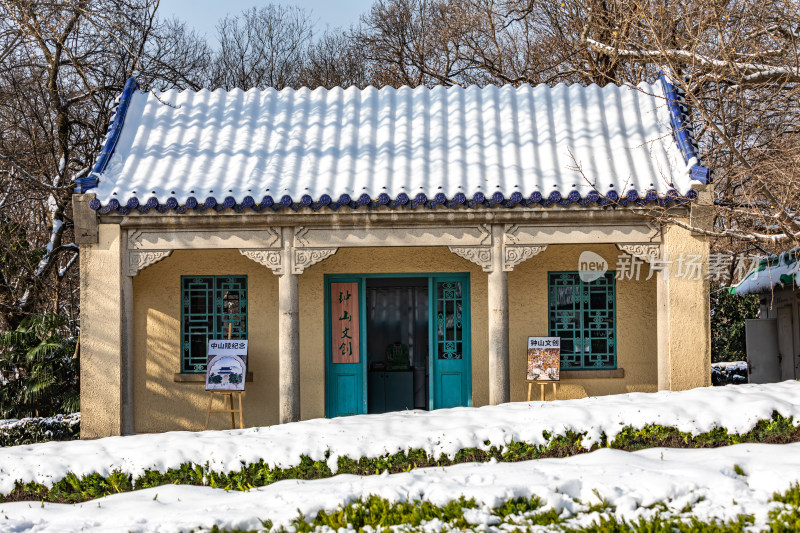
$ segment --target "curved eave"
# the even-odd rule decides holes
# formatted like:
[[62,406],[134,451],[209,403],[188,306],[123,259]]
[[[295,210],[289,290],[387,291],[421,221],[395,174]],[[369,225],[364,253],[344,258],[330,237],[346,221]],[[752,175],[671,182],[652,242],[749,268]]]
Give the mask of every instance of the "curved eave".
[[306,208],[316,211],[323,209],[336,211],[342,208],[359,209],[377,209],[384,206],[391,209],[424,207],[430,209],[442,206],[449,208],[499,207],[504,208],[540,206],[547,207],[558,205],[565,207],[576,204],[582,207],[617,205],[623,206],[633,205],[644,206],[655,204],[663,208],[673,204],[686,205],[697,197],[696,191],[690,190],[685,197],[672,190],[663,196],[658,196],[655,191],[649,191],[643,195],[631,189],[622,198],[613,190],[603,195],[593,190],[583,198],[576,190],[564,197],[558,191],[554,191],[546,198],[536,191],[527,198],[520,193],[514,193],[507,199],[499,191],[488,197],[478,191],[471,199],[460,193],[449,199],[441,192],[430,199],[422,192],[413,198],[402,193],[393,199],[384,193],[373,199],[365,194],[355,200],[345,193],[336,200],[327,195],[315,200],[306,194],[297,201],[286,195],[277,200],[267,194],[258,203],[250,195],[240,200],[229,195],[220,201],[214,197],[208,197],[202,202],[190,196],[182,205],[173,196],[162,202],[154,196],[143,202],[135,196],[122,203],[114,198],[104,205],[97,199],[90,201],[90,208],[104,214],[115,211],[125,215],[131,212],[146,213],[153,209],[160,213],[172,212],[179,214],[192,210],[199,212],[210,210],[220,212],[229,209],[240,212],[248,209],[257,212],[276,212],[286,208],[295,211]]

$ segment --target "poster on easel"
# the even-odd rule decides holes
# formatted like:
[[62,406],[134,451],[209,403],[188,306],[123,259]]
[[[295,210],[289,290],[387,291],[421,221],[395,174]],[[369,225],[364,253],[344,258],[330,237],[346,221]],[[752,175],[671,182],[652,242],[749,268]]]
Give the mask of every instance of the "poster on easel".
[[208,359],[206,373],[206,391],[244,391],[246,371],[248,340],[213,339],[208,342]]
[[529,337],[527,351],[527,381],[531,382],[536,381],[554,382],[560,380],[560,337]]

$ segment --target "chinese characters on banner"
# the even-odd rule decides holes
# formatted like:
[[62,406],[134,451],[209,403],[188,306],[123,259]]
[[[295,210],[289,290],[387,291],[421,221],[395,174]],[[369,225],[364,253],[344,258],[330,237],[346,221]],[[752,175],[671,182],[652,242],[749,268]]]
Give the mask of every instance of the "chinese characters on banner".
[[331,284],[331,302],[332,360],[333,364],[342,363],[360,363],[359,329],[358,282],[340,282]]
[[559,381],[560,377],[560,337],[528,337],[527,364],[527,381]]

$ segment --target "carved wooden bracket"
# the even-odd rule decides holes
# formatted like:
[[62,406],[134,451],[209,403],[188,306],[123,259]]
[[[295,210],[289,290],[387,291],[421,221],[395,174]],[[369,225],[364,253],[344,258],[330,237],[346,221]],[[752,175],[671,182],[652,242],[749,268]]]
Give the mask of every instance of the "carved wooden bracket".
[[617,244],[618,249],[649,264],[650,264],[653,259],[660,259],[660,244],[644,243],[642,244]]
[[[333,255],[339,248],[300,248],[298,249],[293,249],[291,273],[298,275],[303,273],[305,269]],[[239,252],[244,256],[272,270],[275,275],[283,275],[285,271],[285,262],[283,259],[283,250],[279,249],[247,250],[244,249]]]
[[279,275],[283,274],[283,266],[281,250],[277,249],[251,250],[245,250],[239,249],[240,253],[244,256],[272,270],[274,274]]
[[299,248],[294,250],[294,255],[292,269],[292,274],[302,274],[306,268],[310,267],[331,256],[337,252],[339,248]]
[[478,265],[486,272],[491,272],[492,268],[492,250],[490,246],[467,246],[463,247],[459,246],[451,246],[448,247],[451,252]]
[[547,245],[504,245],[504,257],[503,270],[509,272],[513,270],[515,266],[527,260],[544,251],[547,247]]
[[139,271],[156,263],[169,256],[172,252],[172,250],[159,250],[137,251],[129,251],[128,276],[136,276]]

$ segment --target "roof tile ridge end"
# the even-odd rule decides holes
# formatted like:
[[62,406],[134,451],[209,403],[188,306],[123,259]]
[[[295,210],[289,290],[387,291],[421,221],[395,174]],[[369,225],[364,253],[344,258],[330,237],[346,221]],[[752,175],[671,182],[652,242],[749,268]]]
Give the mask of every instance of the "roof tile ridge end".
[[685,163],[691,166],[689,170],[690,179],[705,184],[711,183],[711,170],[701,164],[697,145],[693,135],[693,128],[688,116],[688,109],[685,102],[685,97],[682,90],[674,81],[671,75],[664,71],[660,71],[657,78],[661,82],[670,115],[670,122],[675,140],[684,158]]
[[98,186],[99,182],[99,175],[103,173],[110,158],[113,153],[120,135],[128,108],[131,100],[135,92],[139,90],[139,84],[134,77],[129,77],[124,86],[117,105],[111,117],[107,135],[99,154],[91,171],[87,177],[77,179],[74,192],[80,194]]

